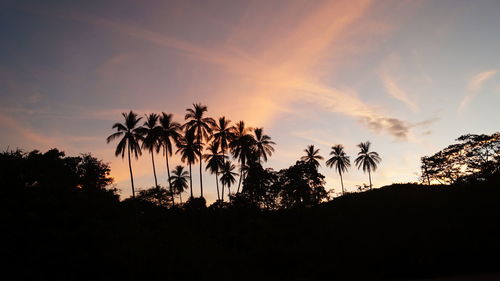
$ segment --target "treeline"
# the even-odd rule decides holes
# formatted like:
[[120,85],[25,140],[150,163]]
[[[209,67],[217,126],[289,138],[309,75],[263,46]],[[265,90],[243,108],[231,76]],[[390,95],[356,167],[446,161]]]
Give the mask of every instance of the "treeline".
[[445,184],[453,184],[477,182],[483,182],[497,177],[500,173],[500,133],[494,133],[490,135],[482,134],[469,134],[463,135],[456,139],[457,143],[451,145],[439,151],[433,155],[421,158],[421,182],[429,185],[434,183]]
[[[244,120],[234,124],[223,116],[216,119],[207,116],[207,106],[197,103],[186,110],[183,124],[174,121],[172,113],[147,114],[141,126],[142,118],[132,111],[123,114],[124,122],[114,124],[112,128],[117,131],[107,138],[107,142],[118,140],[115,152],[116,156],[127,157],[129,166],[132,190],[132,198],[136,198],[131,157],[139,158],[144,150],[150,154],[155,185],[151,188],[140,190],[137,195],[139,199],[166,206],[174,205],[177,196],[182,204],[182,193],[189,188],[190,195],[189,201],[195,200],[193,189],[192,166],[199,163],[199,177],[200,196],[197,201],[203,204],[203,170],[215,175],[217,198],[215,206],[223,206],[226,202],[225,198],[238,200],[241,204],[250,204],[271,209],[313,205],[329,199],[328,193],[324,188],[324,176],[318,172],[319,161],[324,159],[313,145],[307,147],[304,154],[296,164],[287,169],[276,172],[271,169],[263,169],[262,164],[273,154],[275,143],[261,128],[246,127]],[[377,152],[370,151],[370,142],[363,142],[358,145],[360,151],[354,162],[358,168],[368,173],[370,189],[372,187],[371,174],[376,168],[381,159]],[[341,183],[342,193],[344,193],[343,175],[351,165],[350,160],[341,144],[332,146],[331,157],[326,160],[326,165],[338,171]],[[165,188],[159,183],[155,163],[155,155],[161,152],[165,158],[167,182]],[[182,162],[186,164],[189,170],[180,165],[171,170],[169,162],[174,152],[180,156]],[[230,190],[237,183],[236,192]],[[256,175],[267,179],[255,179]]]

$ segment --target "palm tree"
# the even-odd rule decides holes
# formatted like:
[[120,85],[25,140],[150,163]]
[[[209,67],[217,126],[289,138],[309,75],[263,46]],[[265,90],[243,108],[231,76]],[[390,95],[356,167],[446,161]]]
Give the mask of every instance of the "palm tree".
[[[212,117],[203,117],[207,110],[207,106],[197,103],[193,104],[193,108],[186,109],[187,112],[185,116],[185,120],[190,120],[184,125],[187,130],[192,131],[195,135],[197,142],[199,146],[198,154],[201,155],[202,145],[204,140],[209,139],[212,131],[212,127],[214,126],[215,122]],[[202,159],[200,159],[200,183],[201,197],[203,197],[202,167]]]
[[369,151],[371,143],[369,141],[363,142],[357,145],[360,149],[360,153],[359,151],[358,156],[355,160],[355,163],[359,170],[362,166],[364,172],[368,171],[369,175],[370,189],[372,189],[371,172],[371,171],[375,171],[377,167],[377,164],[380,163],[381,159],[378,154],[377,152],[373,152]]
[[255,145],[255,149],[257,154],[259,165],[261,161],[261,157],[263,158],[266,163],[267,161],[268,156],[271,156],[274,151],[274,149],[272,145],[276,145],[275,144],[268,135],[263,134],[263,128],[255,128],[254,131]]
[[177,165],[173,171],[172,169],[171,186],[176,194],[177,193],[178,193],[180,197],[180,202],[182,203],[182,194],[188,186],[187,182],[187,178],[191,178],[187,171],[184,171],[184,167],[179,165],[178,166]]
[[306,155],[302,156],[300,159],[300,160],[312,165],[317,169],[320,165],[319,161],[317,160],[321,160],[325,159],[323,157],[319,155],[319,149],[315,149],[314,145],[308,145],[304,152],[306,152]]
[[219,191],[219,183],[218,176],[222,166],[224,164],[225,156],[219,153],[219,146],[217,142],[213,141],[209,144],[208,149],[209,153],[202,155],[205,160],[207,164],[206,166],[206,170],[209,170],[211,173],[216,175],[216,183],[218,200],[220,200],[221,199]]
[[146,120],[143,126],[140,131],[143,137],[142,145],[142,149],[146,149],[150,151],[151,157],[154,177],[155,183],[155,187],[159,186],[158,185],[156,172],[154,158],[154,152],[158,153],[161,149],[160,136],[160,131],[161,127],[157,126],[159,116],[155,113],[150,113],[152,114],[146,115]]
[[129,169],[130,173],[132,190],[132,196],[135,200],[135,192],[132,169],[131,164],[131,159],[130,155],[132,151],[136,159],[141,154],[141,150],[139,142],[142,139],[140,129],[137,125],[143,117],[137,119],[137,115],[132,110],[128,113],[122,113],[123,118],[124,116],[125,122],[123,123],[115,123],[112,128],[118,130],[107,138],[107,144],[114,140],[121,137],[121,139],[116,148],[115,152],[115,156],[119,156],[121,154],[122,160],[124,157],[126,148],[128,156]]
[[239,192],[243,176],[243,168],[249,158],[250,159],[254,155],[254,151],[255,141],[254,137],[250,134],[251,128],[246,128],[243,121],[239,121],[236,125],[232,127],[232,131],[234,135],[234,137],[230,145],[233,156],[236,160],[237,158],[240,163],[240,168],[238,189],[237,192]]
[[[223,158],[226,158],[225,152],[230,148],[230,145],[235,136],[234,135],[233,130],[229,125],[231,122],[231,120],[228,120],[223,116],[218,119],[218,122],[213,126],[212,131],[212,136],[214,141],[218,143],[221,149]],[[224,184],[222,184],[222,199],[223,201],[224,188]]]
[[236,182],[235,176],[239,174],[232,171],[235,169],[235,165],[230,162],[231,161],[225,161],[223,165],[221,171],[222,171],[222,175],[220,181],[224,184],[228,186],[228,196],[230,199],[230,186]]
[[162,114],[160,117],[159,122],[161,130],[160,135],[160,141],[164,151],[166,163],[167,173],[170,190],[172,197],[172,204],[174,204],[174,194],[172,189],[170,172],[169,163],[169,158],[172,154],[173,143],[177,143],[181,136],[180,131],[180,127],[181,127],[179,123],[173,121],[173,115],[162,112]]
[[198,159],[201,146],[196,140],[193,130],[186,131],[184,136],[179,139],[178,148],[176,154],[181,153],[181,161],[187,163],[189,166],[190,188],[191,198],[194,198],[193,194],[192,183],[192,166]]
[[334,167],[339,173],[341,181],[342,190],[342,194],[344,194],[345,193],[342,176],[342,173],[347,171],[350,166],[350,161],[349,156],[347,156],[344,150],[344,148],[341,144],[337,144],[339,145],[332,146],[332,151],[330,152],[331,158],[326,161],[326,165],[331,168]]

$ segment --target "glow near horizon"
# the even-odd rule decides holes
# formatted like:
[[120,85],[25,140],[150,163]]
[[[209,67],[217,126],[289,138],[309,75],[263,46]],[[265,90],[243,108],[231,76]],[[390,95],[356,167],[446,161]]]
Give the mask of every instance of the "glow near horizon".
[[[320,2],[290,1],[230,1],[224,2],[168,1],[138,5],[132,1],[84,2],[71,4],[51,1],[41,7],[36,1],[26,1],[21,5],[8,0],[2,10],[0,34],[5,42],[0,48],[0,88],[3,102],[0,108],[1,148],[48,149],[55,146],[71,154],[90,152],[111,164],[113,177],[124,198],[130,194],[127,160],[114,157],[115,144],[106,145],[105,138],[112,133],[111,124],[122,121],[120,113],[132,109],[141,114],[164,111],[174,113],[176,121],[183,122],[184,110],[196,101],[208,106],[210,116],[217,118],[223,114],[234,122],[243,120],[251,127],[262,126],[277,144],[276,152],[265,166],[278,170],[294,164],[308,144],[315,144],[326,159],[333,144],[342,143],[353,161],[356,156],[358,143],[369,139],[383,160],[373,177],[375,187],[395,182],[417,181],[420,156],[432,154],[465,133],[491,133],[497,130],[500,116],[495,110],[499,102],[500,84],[497,75],[499,67],[495,51],[500,49],[500,40],[493,36],[500,25],[497,15],[500,10],[500,4],[487,1],[469,2],[445,1],[328,1]],[[150,158],[145,155],[133,164],[137,187],[153,186]],[[368,182],[367,176],[353,166],[343,179],[348,191],[354,191],[356,185]],[[335,171],[324,167],[320,170],[327,178],[326,188],[340,191],[339,180]],[[205,172],[204,185],[209,202],[216,197],[214,177]],[[160,181],[166,183],[164,160],[159,154],[156,162]],[[197,165],[193,177],[195,195],[199,193]],[[181,164],[176,156],[172,165]]]

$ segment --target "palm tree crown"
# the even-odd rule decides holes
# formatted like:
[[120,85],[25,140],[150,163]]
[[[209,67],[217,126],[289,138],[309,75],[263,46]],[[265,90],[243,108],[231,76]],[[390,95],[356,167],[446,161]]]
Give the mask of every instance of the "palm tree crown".
[[140,140],[142,140],[141,131],[140,127],[136,127],[142,118],[138,118],[136,114],[132,110],[128,113],[122,113],[123,118],[124,116],[125,122],[123,123],[116,123],[111,127],[118,131],[107,137],[107,143],[121,137],[121,139],[118,144],[115,151],[115,156],[121,155],[123,159],[125,155],[125,150],[127,150],[132,190],[132,195],[135,199],[135,191],[130,156],[132,152],[137,159],[141,153],[141,149],[139,143]]
[[[187,189],[188,185],[187,181],[190,176],[189,175],[187,171],[184,171],[184,167],[179,165],[178,166],[177,165],[173,171],[172,169],[171,184],[171,185],[175,193],[181,194],[183,192]],[[182,204],[182,200],[181,198],[181,202]]]
[[364,172],[368,172],[369,174],[370,188],[372,187],[371,178],[371,171],[375,171],[377,167],[377,164],[380,163],[381,159],[378,153],[376,152],[370,151],[370,147],[371,143],[368,141],[364,142],[361,142],[358,146],[360,149],[360,153],[359,151],[358,156],[355,160],[355,163],[358,169],[362,168]]
[[319,149],[315,149],[314,145],[309,145],[305,150],[304,148],[304,152],[306,152],[306,155],[302,156],[300,159],[300,160],[312,165],[316,168],[317,168],[321,165],[320,164],[318,160],[323,160],[324,158],[320,155],[319,154]]
[[228,188],[229,192],[228,196],[230,196],[230,186],[236,182],[235,176],[239,175],[238,174],[234,172],[235,167],[236,166],[229,161],[225,161],[223,165],[221,171],[222,171],[222,175],[220,180],[222,184],[226,185]]
[[339,173],[341,179],[342,193],[344,193],[344,188],[342,176],[342,173],[346,172],[350,166],[350,160],[349,156],[347,156],[344,150],[344,148],[341,144],[337,144],[339,145],[332,146],[332,151],[330,152],[331,158],[326,161],[326,165],[331,168],[331,167],[335,167],[335,168]]
[[213,136],[214,141],[218,143],[221,149],[223,154],[225,154],[225,151],[228,149],[231,142],[234,138],[235,137],[233,132],[230,126],[228,125],[232,122],[231,121],[227,119],[223,116],[219,118],[217,123],[213,126],[212,130]]
[[266,163],[269,155],[270,157],[274,151],[273,145],[276,143],[272,141],[270,136],[264,134],[263,132],[263,128],[256,128],[254,129],[255,141],[255,148],[257,155],[259,163],[260,163],[261,156],[263,158]]

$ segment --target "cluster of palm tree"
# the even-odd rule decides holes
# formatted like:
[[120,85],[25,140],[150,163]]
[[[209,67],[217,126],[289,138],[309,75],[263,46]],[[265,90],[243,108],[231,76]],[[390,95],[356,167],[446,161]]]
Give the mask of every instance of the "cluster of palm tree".
[[[362,168],[364,173],[368,172],[369,178],[369,187],[372,189],[371,172],[376,170],[378,163],[380,163],[381,159],[378,153],[370,150],[371,143],[367,141],[357,145],[360,150],[357,157],[354,162],[358,169]],[[343,145],[338,144],[331,147],[330,158],[326,161],[326,165],[331,168],[335,168],[338,172],[340,177],[342,190],[343,195],[345,192],[343,181],[342,174],[348,171],[348,169],[351,165],[349,156],[345,153]],[[315,149],[314,145],[310,145],[303,151],[307,154],[301,157],[301,160],[312,165],[317,169],[320,165],[319,161],[324,159],[319,153],[319,149]]]
[[[172,203],[174,203],[174,194],[182,194],[188,187],[189,180],[190,196],[194,199],[192,173],[192,165],[199,163],[200,187],[200,197],[204,196],[203,183],[203,159],[206,163],[205,170],[215,174],[218,200],[224,201],[224,191],[226,186],[230,195],[230,188],[236,181],[236,177],[239,176],[238,193],[244,176],[245,167],[251,163],[266,161],[274,151],[274,143],[269,136],[264,134],[263,128],[254,128],[246,127],[244,122],[240,121],[232,126],[231,121],[222,116],[217,121],[210,117],[206,116],[207,106],[197,103],[191,108],[186,109],[185,120],[184,124],[173,121],[173,115],[165,113],[160,115],[153,113],[146,115],[144,125],[139,125],[142,118],[132,111],[123,114],[124,123],[115,123],[112,128],[117,131],[107,138],[108,143],[114,140],[119,139],[114,155],[124,158],[127,153],[130,174],[133,198],[135,198],[135,191],[132,168],[131,155],[137,158],[142,155],[142,151],[148,151],[151,155],[151,159],[155,185],[158,186],[154,155],[162,151],[166,162],[168,186],[172,195]],[[170,172],[169,159],[172,155],[175,147],[176,153],[180,155],[181,161],[189,166],[189,172],[185,171],[183,166],[178,165]],[[239,173],[235,172],[236,166],[230,159],[230,155],[239,165]],[[219,190],[219,182],[223,188]]]

